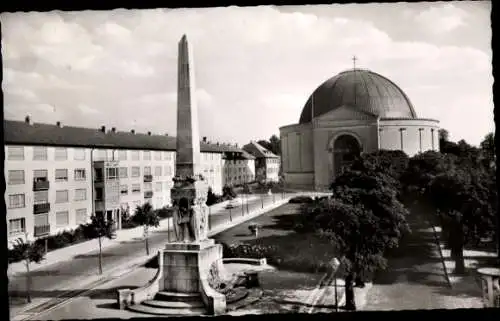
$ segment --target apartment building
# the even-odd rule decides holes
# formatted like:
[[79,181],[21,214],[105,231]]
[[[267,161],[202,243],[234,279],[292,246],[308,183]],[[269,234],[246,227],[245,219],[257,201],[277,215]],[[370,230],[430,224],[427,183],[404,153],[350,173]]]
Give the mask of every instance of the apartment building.
[[276,155],[256,142],[252,141],[248,145],[243,146],[243,150],[255,157],[256,179],[257,180],[265,182],[278,182],[279,178],[281,163],[280,157]]
[[[18,237],[32,239],[72,229],[88,221],[92,213],[114,220],[120,229],[120,213],[127,212],[133,214],[137,206],[150,202],[155,209],[171,204],[170,191],[173,185],[172,179],[175,174],[175,158],[176,138],[165,135],[155,135],[151,133],[119,132],[114,128],[107,131],[104,126],[98,129],[64,126],[59,121],[56,125],[33,123],[28,116],[24,122],[4,120],[5,154],[5,175],[7,182],[5,197],[7,208],[6,216],[10,242]],[[203,175],[215,192],[221,194],[223,185],[222,170],[224,153],[239,150],[229,145],[209,144],[202,141],[200,145]]]
[[241,151],[229,152],[224,153],[223,160],[223,169],[224,173],[223,178],[224,178],[223,185],[233,185],[231,186],[241,185],[247,183],[251,183],[255,181],[255,157],[248,153],[243,150],[239,150]]

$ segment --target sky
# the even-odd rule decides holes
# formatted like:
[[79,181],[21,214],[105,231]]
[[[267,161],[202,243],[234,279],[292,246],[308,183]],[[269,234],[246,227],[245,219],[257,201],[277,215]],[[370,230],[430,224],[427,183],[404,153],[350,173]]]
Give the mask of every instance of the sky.
[[98,128],[103,125],[120,130],[176,135],[177,61],[178,42],[185,33],[193,49],[197,101],[201,136],[206,136],[209,141],[245,144],[252,140],[267,139],[274,134],[279,135],[279,127],[297,123],[302,109],[312,91],[326,80],[344,70],[352,68],[352,56],[357,56],[356,66],[381,74],[398,84],[410,98],[419,117],[438,119],[441,127],[448,130],[453,141],[463,139],[472,144],[478,144],[487,133],[494,130],[493,117],[491,27],[490,23],[491,3],[487,1],[450,1],[446,2],[348,4],[301,6],[222,7],[218,8],[129,10],[62,12],[2,13],[2,49],[4,72],[4,115],[6,119],[22,120],[28,113],[34,122],[53,123]]

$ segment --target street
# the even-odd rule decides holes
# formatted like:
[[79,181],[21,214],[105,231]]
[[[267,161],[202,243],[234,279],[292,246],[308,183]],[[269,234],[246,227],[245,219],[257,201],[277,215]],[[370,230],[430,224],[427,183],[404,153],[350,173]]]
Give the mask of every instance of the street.
[[[75,281],[80,281],[83,276],[98,275],[98,241],[94,240],[96,250],[82,255],[76,256],[70,260],[50,265],[32,272],[31,295],[33,300],[43,298],[54,298],[65,294],[69,289],[75,290]],[[146,257],[145,243],[143,239],[128,240],[104,249],[102,253],[104,274],[110,269],[130,263],[130,260],[139,257]],[[14,312],[25,306],[26,273],[12,276],[9,281],[10,310]],[[214,229],[231,220],[247,214],[247,203],[243,198],[243,212],[240,199],[233,209],[222,209],[210,215],[211,230]],[[151,254],[157,252],[168,240],[168,230],[159,230],[151,233],[149,240]],[[258,198],[248,202],[248,208],[250,212],[261,209],[263,200],[264,206],[269,205],[273,202],[273,195],[263,195],[262,199]],[[274,196],[276,201],[281,199],[281,193]]]

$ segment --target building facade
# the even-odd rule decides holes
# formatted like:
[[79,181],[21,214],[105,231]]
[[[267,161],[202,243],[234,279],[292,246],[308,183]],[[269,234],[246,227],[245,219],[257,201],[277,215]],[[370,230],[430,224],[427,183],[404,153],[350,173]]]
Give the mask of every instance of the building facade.
[[256,172],[255,157],[248,153],[243,150],[233,152],[228,152],[224,153],[223,160],[223,185],[236,186],[253,183],[256,178],[255,174]]
[[255,173],[257,181],[266,182],[278,182],[279,180],[281,161],[280,157],[276,155],[256,142],[252,141],[248,145],[243,146],[243,150],[252,155],[255,159]]
[[[118,132],[113,127],[109,132],[103,127],[95,129],[46,124],[34,123],[27,117],[25,121],[4,121],[5,151],[6,158],[4,175],[7,180],[5,198],[7,209],[8,238],[11,242],[19,237],[33,239],[72,229],[88,221],[93,213],[112,219],[121,227],[121,213],[134,214],[136,207],[148,202],[156,209],[171,205],[170,190],[173,185],[172,179],[175,175],[175,155],[176,138],[165,135],[141,134],[133,132]],[[223,183],[224,154],[242,150],[232,146],[200,142],[203,175],[216,194],[221,194]]]
[[291,187],[321,190],[328,189],[334,178],[354,156],[360,153],[368,153],[378,150],[401,150],[411,157],[418,153],[430,150],[439,150],[438,136],[439,122],[432,119],[418,118],[414,108],[406,94],[395,84],[387,78],[368,70],[353,69],[341,73],[331,78],[318,87],[309,98],[304,107],[298,124],[285,126],[280,128],[284,180]]

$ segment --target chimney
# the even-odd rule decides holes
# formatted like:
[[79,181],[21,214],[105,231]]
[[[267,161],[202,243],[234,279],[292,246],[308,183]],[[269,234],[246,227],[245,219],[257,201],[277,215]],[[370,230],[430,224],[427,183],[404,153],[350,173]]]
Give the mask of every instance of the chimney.
[[148,136],[151,136],[151,131],[149,131],[147,132]]
[[203,143],[207,143],[207,138],[205,135],[203,138]]
[[106,129],[106,126],[101,126],[101,127],[100,131],[104,133],[105,133]]
[[132,134],[135,134],[135,130],[133,128],[131,131]]
[[57,121],[56,123],[57,127],[62,128],[63,126],[61,122],[62,121]]
[[219,142],[217,142],[216,145],[219,146]]
[[116,133],[116,127],[112,127],[111,131],[114,133]]
[[170,135],[168,133],[164,133],[166,134],[164,135],[168,137]]
[[30,115],[27,115],[25,118],[25,123],[30,124],[28,125],[32,125],[33,124],[31,119]]

